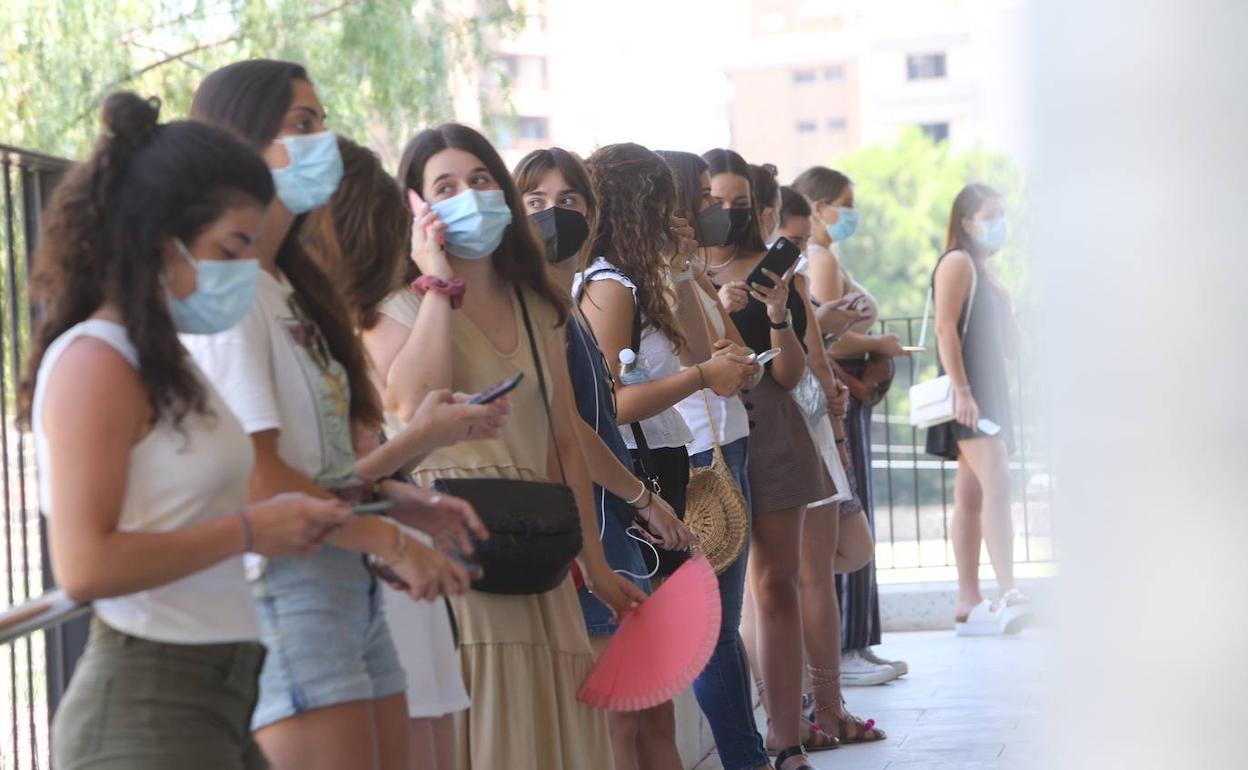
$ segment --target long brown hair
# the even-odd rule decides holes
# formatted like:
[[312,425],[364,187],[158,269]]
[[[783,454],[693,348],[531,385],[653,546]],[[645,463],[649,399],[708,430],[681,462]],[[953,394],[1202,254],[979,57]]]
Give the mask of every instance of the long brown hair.
[[662,158],[672,172],[676,191],[674,211],[676,216],[684,217],[695,232],[695,236],[700,243],[706,240],[700,230],[699,219],[702,197],[701,175],[709,170],[707,164],[700,156],[690,152],[678,151],[656,151],[657,155]]
[[676,197],[675,182],[669,167],[657,154],[635,143],[610,144],[595,151],[587,161],[599,206],[598,226],[592,254],[605,258],[637,286],[637,302],[645,323],[659,329],[680,349],[686,342],[671,306],[673,297],[665,276],[663,252],[676,246],[670,228]]
[[424,171],[429,160],[440,151],[452,148],[468,152],[479,159],[503,191],[512,219],[491,259],[495,271],[508,283],[526,286],[558,311],[559,325],[567,323],[571,301],[548,273],[544,248],[540,245],[526,217],[514,182],[500,155],[488,140],[477,131],[461,124],[449,123],[419,132],[405,148],[399,167],[398,179],[403,186],[423,196]]
[[32,347],[19,393],[19,419],[29,427],[36,376],[48,348],[66,330],[90,317],[107,300],[120,307],[128,337],[138,352],[138,373],[156,420],[168,415],[177,426],[189,412],[207,413],[206,391],[189,363],[168,310],[161,242],[174,236],[187,244],[232,206],[267,206],[275,194],[271,174],[261,158],[250,148],[225,131],[188,120],[158,124],[160,101],[125,92],[109,95],[102,110],[102,131],[89,158],[74,167],[55,191],[45,211],[31,278],[31,293],[41,317],[32,335]]
[[405,279],[416,270],[408,255],[412,218],[396,180],[385,171],[376,153],[340,136],[338,142],[344,169],[343,178],[328,204],[308,214],[299,231],[300,242],[342,293],[359,329],[368,330],[375,326],[379,317],[377,307],[394,291],[404,285]]
[[970,183],[965,186],[954,199],[948,224],[944,251],[961,250],[972,256],[982,253],[982,249],[963,225],[963,220],[971,218],[990,200],[1002,197],[992,188],[982,183]]
[[539,187],[543,178],[548,171],[557,170],[571,187],[582,196],[586,203],[589,234],[577,258],[580,267],[584,267],[589,254],[589,246],[593,243],[598,205],[588,170],[579,156],[562,148],[553,147],[533,151],[520,160],[513,173],[518,191],[521,197]]
[[[293,83],[296,79],[311,83],[303,66],[288,62],[256,59],[233,63],[211,73],[199,86],[192,101],[191,117],[232,131],[261,151],[268,147],[279,133],[282,121],[293,100]],[[350,414],[354,421],[371,426],[381,424],[382,414],[379,398],[370,379],[370,368],[345,303],[325,274],[302,248],[298,235],[303,217],[297,217],[277,251],[276,264],[293,288],[296,301],[325,337],[331,356],[343,366],[348,375],[350,391]]]

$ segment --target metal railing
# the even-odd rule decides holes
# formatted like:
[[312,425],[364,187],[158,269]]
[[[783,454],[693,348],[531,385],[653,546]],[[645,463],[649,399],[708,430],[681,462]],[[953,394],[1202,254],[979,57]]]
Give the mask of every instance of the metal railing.
[[63,691],[85,635],[84,621],[74,621],[47,631],[49,618],[59,623],[74,617],[58,594],[44,595],[52,586],[38,501],[33,445],[30,436],[16,426],[16,394],[28,348],[33,310],[27,292],[30,260],[48,197],[70,164],[66,160],[0,145],[0,306],[0,451],[3,461],[0,491],[3,495],[3,547],[0,551],[0,578],[4,592],[4,607],[21,607],[4,613],[4,644],[0,648],[0,687],[4,687],[5,707],[0,714],[9,738],[0,742],[0,767],[7,769],[47,768],[47,741],[49,717]]
[[[88,608],[76,605],[54,588],[38,501],[32,441],[16,424],[16,391],[28,347],[32,310],[27,291],[28,269],[48,196],[69,166],[69,161],[0,145],[0,192],[3,196],[3,225],[0,232],[0,447],[3,457],[3,522],[5,546],[0,553],[0,580],[4,585],[6,610],[0,614],[0,686],[5,688],[6,707],[0,714],[10,738],[0,742],[0,770],[35,770],[48,767],[48,726],[85,642]],[[878,568],[886,573],[914,568],[942,568],[954,564],[949,539],[954,465],[923,454],[923,433],[909,426],[907,388],[917,380],[935,374],[934,354],[899,360],[893,389],[874,412],[872,445]],[[1016,485],[1014,500],[1018,531],[1016,557],[1017,562],[1049,562],[1055,558],[1049,514],[1050,491],[1041,438],[1027,420],[1030,390],[1019,369],[1015,411],[1017,451],[1012,464]],[[914,344],[921,318],[881,320],[879,331],[899,334],[905,344]]]
[[[929,326],[925,352],[896,360],[897,370],[892,389],[873,412],[872,457],[877,570],[925,570],[953,567],[954,559],[949,534],[956,464],[925,453],[926,432],[910,426],[908,386],[936,376],[935,339]],[[1016,564],[1048,564],[1057,560],[1051,518],[1052,484],[1042,423],[1033,419],[1036,385],[1023,369],[1036,344],[1024,319],[1022,345],[1019,356],[1011,364],[1014,452],[1010,459]],[[884,319],[877,326],[880,333],[898,334],[903,345],[916,346],[923,319],[919,317]]]

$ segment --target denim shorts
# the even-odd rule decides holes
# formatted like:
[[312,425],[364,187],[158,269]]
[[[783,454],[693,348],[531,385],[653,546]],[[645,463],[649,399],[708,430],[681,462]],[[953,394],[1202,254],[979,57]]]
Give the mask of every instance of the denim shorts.
[[253,731],[307,711],[353,701],[380,699],[405,692],[407,683],[385,618],[382,591],[386,590],[367,569],[361,555],[328,545],[310,559],[271,559],[253,586],[260,621],[262,641],[269,651],[260,676],[260,697],[252,721]]
[[96,618],[92,621],[89,640],[52,723],[51,746],[53,764],[60,770],[263,770],[269,767],[248,726],[256,703],[257,679],[265,653],[260,643],[246,642],[193,645],[158,642],[122,633]]

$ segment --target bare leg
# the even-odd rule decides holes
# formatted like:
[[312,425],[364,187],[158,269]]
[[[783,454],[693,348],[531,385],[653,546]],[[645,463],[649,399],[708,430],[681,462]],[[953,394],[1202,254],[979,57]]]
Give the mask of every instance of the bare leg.
[[836,574],[846,574],[855,572],[867,565],[874,556],[875,546],[874,537],[865,513],[861,511],[855,514],[840,516],[835,558],[833,564],[833,569]]
[[963,464],[969,465],[979,483],[982,493],[980,521],[984,538],[1000,592],[1005,593],[1015,587],[1013,568],[1013,528],[1010,504],[1010,488],[1007,447],[1002,439],[986,437],[959,441],[960,463],[959,474]]
[[800,558],[793,558],[800,554],[804,507],[765,513],[756,517],[753,526],[749,574],[757,612],[759,657],[766,689],[764,698],[771,720],[768,745],[781,749],[797,745],[801,739],[801,673],[802,665],[801,612],[798,587]]
[[423,718],[413,718],[408,721],[409,747],[409,770],[440,770],[437,753],[433,724],[434,720]]
[[[641,770],[638,759],[639,716],[637,712],[626,712],[608,711],[608,721],[614,759],[615,770]],[[596,656],[601,655],[612,638],[607,635],[590,635],[590,642]]]
[[683,770],[683,765],[676,744],[676,732],[674,704],[670,701],[638,713],[637,752],[639,767],[648,770]]
[[951,525],[951,535],[958,575],[959,595],[955,616],[961,618],[983,600],[979,585],[979,568],[982,537],[981,511],[982,501],[982,491],[979,481],[963,455],[959,462],[955,480],[954,513]]
[[[826,675],[817,679],[821,686],[813,687],[816,698],[817,718],[825,716],[826,708],[834,706],[838,714],[840,710],[841,694],[838,676],[841,656],[841,631],[840,612],[833,571],[833,558],[838,552],[839,522],[839,503],[808,510],[804,524],[801,544],[800,585],[800,603],[804,645],[809,669],[817,674],[822,672]],[[836,725],[823,726],[825,731],[836,736]]]
[[454,719],[453,715],[447,715],[442,717],[430,720],[436,752],[436,770],[454,770],[456,761]]
[[405,694],[401,693],[396,695],[372,701],[374,722],[379,752],[379,767],[383,770],[407,770],[409,763],[408,751],[409,721]]
[[381,770],[372,701],[355,701],[309,711],[265,727],[256,733],[256,738],[274,770],[338,770],[348,767],[364,770]]
[[761,669],[759,664],[758,645],[757,610],[753,596],[753,592],[747,579],[744,594],[740,632],[749,663],[752,676],[755,682],[761,682]]

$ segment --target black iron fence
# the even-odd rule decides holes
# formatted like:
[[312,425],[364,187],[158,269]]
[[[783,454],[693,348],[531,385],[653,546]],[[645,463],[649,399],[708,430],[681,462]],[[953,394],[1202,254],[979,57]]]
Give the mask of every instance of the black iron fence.
[[[54,591],[38,503],[33,441],[15,425],[16,391],[28,345],[32,311],[27,292],[28,269],[43,210],[51,191],[70,164],[64,160],[0,145],[4,223],[0,233],[0,447],[3,457],[2,474],[4,547],[0,553],[0,579],[4,584],[4,607],[25,606],[0,618],[0,687],[4,687],[5,707],[0,713],[10,737],[0,743],[0,770],[35,770],[48,767],[48,725],[86,637],[84,612]],[[907,386],[936,372],[931,352],[899,361],[894,387],[873,418],[873,464],[878,569],[899,576],[904,570],[948,567],[954,563],[949,538],[955,466],[923,454],[923,434],[909,426]],[[1019,368],[1015,411],[1017,450],[1012,466],[1015,480],[1016,562],[1049,562],[1055,558],[1049,510],[1049,475],[1036,426],[1029,422],[1030,386]],[[879,331],[899,334],[904,344],[916,344],[921,318],[882,320]]]
[[[27,293],[28,266],[48,196],[69,165],[65,160],[0,145],[0,192],[3,208],[0,241],[0,451],[3,461],[2,475],[4,548],[0,550],[0,572],[6,608],[38,598],[53,585],[47,563],[37,495],[33,442],[16,424],[16,388],[20,380],[31,328],[31,306]],[[69,675],[66,666],[76,655],[66,638],[81,629],[58,626],[56,630],[31,632],[0,647],[0,686],[4,687],[5,707],[0,714],[9,735],[0,748],[0,769],[46,768],[49,706],[55,704]]]
[[[911,570],[903,579],[922,580],[924,571],[934,575],[955,564],[949,534],[954,502],[954,477],[957,465],[924,452],[925,433],[909,424],[909,386],[937,375],[934,334],[929,326],[925,352],[896,360],[897,372],[892,389],[873,413],[872,456],[877,569],[885,572]],[[1012,363],[1014,452],[1011,457],[1012,502],[1015,531],[1015,563],[1046,564],[1056,560],[1051,517],[1052,481],[1048,465],[1043,423],[1032,418],[1037,383],[1023,368],[1028,360],[1034,360],[1034,327],[1024,321],[1021,355]],[[878,325],[879,332],[897,334],[903,345],[917,346],[923,321],[922,317],[883,319]]]

